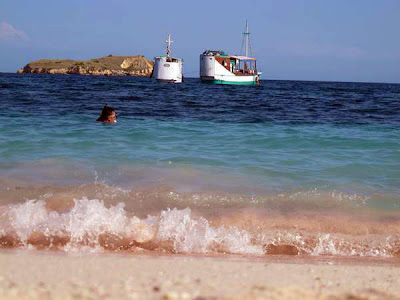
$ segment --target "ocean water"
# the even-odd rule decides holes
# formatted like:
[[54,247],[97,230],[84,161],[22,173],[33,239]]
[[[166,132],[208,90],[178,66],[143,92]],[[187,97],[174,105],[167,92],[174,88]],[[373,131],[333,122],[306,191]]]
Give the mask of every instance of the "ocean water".
[[[226,86],[203,84],[197,79],[188,79],[182,84],[162,84],[146,78],[0,74],[0,242],[0,247],[52,248],[64,251],[161,251],[173,253],[222,253],[256,255],[280,254],[400,257],[400,84],[393,84],[277,81],[262,81],[260,86]],[[118,115],[118,124],[106,125],[95,122],[105,102],[115,108]]]

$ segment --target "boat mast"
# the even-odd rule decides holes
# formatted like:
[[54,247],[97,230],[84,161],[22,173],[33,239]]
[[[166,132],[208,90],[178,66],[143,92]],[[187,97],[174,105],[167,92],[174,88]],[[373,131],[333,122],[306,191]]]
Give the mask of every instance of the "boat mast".
[[243,32],[244,37],[245,49],[245,55],[247,58],[249,54],[250,42],[250,34],[248,26],[248,21],[246,20],[245,32]]
[[173,41],[172,42],[170,34],[168,34],[166,42],[167,44],[167,57],[170,57],[171,55],[171,44]]

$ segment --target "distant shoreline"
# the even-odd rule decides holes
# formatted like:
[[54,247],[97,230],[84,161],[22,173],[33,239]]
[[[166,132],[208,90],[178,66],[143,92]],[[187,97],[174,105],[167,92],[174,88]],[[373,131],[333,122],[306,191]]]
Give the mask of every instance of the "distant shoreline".
[[26,65],[17,71],[18,74],[31,74],[35,73],[56,74],[96,75],[117,76],[133,76],[148,77],[151,75],[153,68],[153,62],[141,55],[131,56],[115,56],[109,55],[109,56],[87,60],[53,59],[43,59],[31,62]]

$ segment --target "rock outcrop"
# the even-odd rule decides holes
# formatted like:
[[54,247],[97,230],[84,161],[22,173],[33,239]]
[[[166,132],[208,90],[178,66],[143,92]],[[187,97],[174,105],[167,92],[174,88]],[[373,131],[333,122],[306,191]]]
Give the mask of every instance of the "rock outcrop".
[[110,56],[100,58],[83,61],[65,60],[54,60],[44,59],[32,62],[31,62],[24,67],[17,71],[17,73],[36,73],[59,74],[70,74],[93,75],[137,76],[150,76],[153,69],[153,62],[143,56],[116,56],[108,55]]

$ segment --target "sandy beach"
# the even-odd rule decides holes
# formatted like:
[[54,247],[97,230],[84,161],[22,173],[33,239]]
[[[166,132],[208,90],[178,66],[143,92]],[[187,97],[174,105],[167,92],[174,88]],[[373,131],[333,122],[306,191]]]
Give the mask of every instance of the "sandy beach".
[[188,256],[164,256],[129,254],[90,254],[64,254],[59,252],[19,250],[3,250],[0,254],[0,299],[7,299],[194,299],[198,300],[215,299],[399,299],[400,291],[400,263],[396,260],[379,260],[358,258],[346,259],[320,258],[316,259],[306,258],[272,257],[252,258],[236,256],[220,257]]

